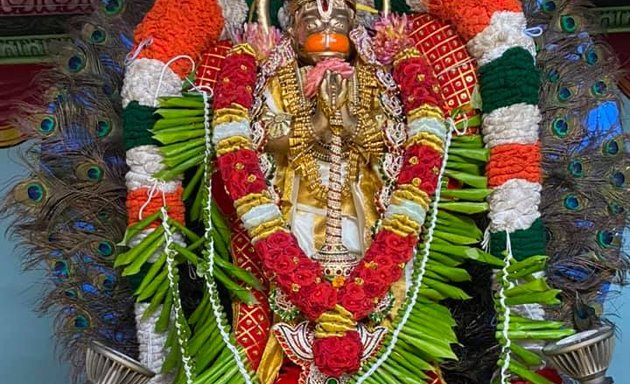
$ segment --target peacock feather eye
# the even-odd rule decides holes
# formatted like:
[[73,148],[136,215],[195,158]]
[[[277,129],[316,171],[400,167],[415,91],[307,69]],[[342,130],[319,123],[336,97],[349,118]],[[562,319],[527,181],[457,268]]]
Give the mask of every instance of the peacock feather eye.
[[614,156],[620,153],[620,146],[619,142],[615,139],[606,142],[603,147],[603,152],[605,155],[609,155]]
[[113,255],[115,250],[114,244],[109,241],[102,241],[98,243],[97,250],[100,256],[107,258]]
[[81,285],[81,289],[84,293],[88,294],[95,295],[99,293],[96,287],[93,285],[89,283],[82,283]]
[[552,126],[553,131],[554,135],[560,138],[564,138],[568,136],[569,132],[569,126],[568,122],[564,119],[560,118],[558,118],[553,121]]
[[109,324],[114,324],[118,318],[114,312],[106,312],[102,317],[103,321]]
[[64,261],[60,260],[55,262],[52,272],[54,277],[60,282],[62,282],[68,280],[70,276],[70,272],[68,264]]
[[55,132],[57,125],[56,120],[53,116],[48,116],[44,118],[41,120],[38,130],[42,135],[48,136]]
[[78,166],[75,172],[77,177],[82,180],[90,182],[99,182],[103,179],[104,173],[102,167],[93,163],[89,163],[85,164],[82,164]]
[[594,65],[598,63],[599,61],[599,56],[595,49],[592,48],[587,50],[585,56],[584,54],[585,60],[589,65]]
[[85,57],[81,55],[77,54],[70,56],[67,63],[68,67],[68,70],[73,73],[75,73],[79,72],[84,68],[86,63],[85,61]]
[[551,13],[555,12],[555,11],[557,8],[555,1],[544,1],[541,8],[544,12]]
[[615,241],[615,236],[613,232],[606,230],[601,230],[603,231],[598,231],[597,236],[597,241],[598,243],[601,247],[606,249],[612,247]]
[[559,90],[558,95],[558,99],[563,102],[564,102],[570,99],[573,95],[572,91],[567,87],[561,87]]
[[109,222],[111,217],[109,213],[106,211],[100,211],[97,215],[98,220],[99,220],[103,223],[107,223]]
[[96,127],[96,134],[98,138],[104,138],[108,136],[112,131],[112,127],[110,121],[101,120],[97,122]]
[[30,183],[26,186],[26,193],[28,198],[31,202],[38,203],[42,202],[46,198],[46,193],[43,185],[39,183],[34,182]]
[[616,202],[611,202],[608,206],[608,210],[611,215],[620,215],[624,213],[625,212],[625,208],[623,206]]
[[613,185],[618,188],[624,188],[625,184],[625,177],[624,173],[618,171],[614,173],[613,174],[611,178]]
[[579,198],[576,196],[572,194],[568,194],[564,199],[564,205],[566,209],[574,211],[578,210],[581,208],[581,204]]
[[572,160],[568,165],[568,170],[572,176],[577,177],[583,177],[584,175],[584,171],[582,162],[579,160]]
[[562,15],[560,21],[562,30],[565,32],[570,33],[574,33],[577,29],[577,22],[574,16],[568,15]]
[[76,299],[80,297],[78,293],[75,289],[68,289],[64,291],[64,294],[67,298],[72,299]]
[[560,75],[558,71],[556,69],[552,69],[548,72],[547,76],[549,81],[553,83],[555,83],[560,79]]
[[90,327],[90,322],[88,317],[84,315],[77,315],[74,319],[74,327],[79,330],[84,330]]
[[101,168],[97,166],[93,166],[87,169],[87,176],[90,181],[98,182],[98,181],[102,180],[103,172]]
[[110,15],[115,15],[121,12],[124,7],[124,0],[104,0],[102,1],[103,5],[103,8],[106,14],[112,16]]
[[111,275],[107,275],[102,278],[101,284],[105,291],[111,292],[115,287],[116,281],[116,280],[115,276]]
[[592,92],[594,96],[600,96],[604,95],[607,91],[608,87],[605,81],[599,81],[595,82],[591,88],[591,92]]
[[106,31],[101,28],[96,27],[94,30],[90,35],[90,39],[92,43],[97,44],[101,44],[105,42],[107,38],[107,34]]

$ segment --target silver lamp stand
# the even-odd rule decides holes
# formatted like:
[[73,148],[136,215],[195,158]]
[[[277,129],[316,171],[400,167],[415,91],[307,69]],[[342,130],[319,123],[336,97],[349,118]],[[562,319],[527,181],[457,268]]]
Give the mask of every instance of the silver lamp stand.
[[90,383],[95,384],[144,384],[148,383],[155,373],[147,369],[138,362],[121,353],[98,342],[92,342],[87,350],[86,357],[86,364],[87,376]]
[[607,370],[610,364],[614,348],[614,326],[610,323],[605,323],[599,328],[582,332],[576,334],[553,343],[549,343],[543,348],[543,352],[553,365],[555,367],[582,384],[605,384],[611,382],[605,376]]

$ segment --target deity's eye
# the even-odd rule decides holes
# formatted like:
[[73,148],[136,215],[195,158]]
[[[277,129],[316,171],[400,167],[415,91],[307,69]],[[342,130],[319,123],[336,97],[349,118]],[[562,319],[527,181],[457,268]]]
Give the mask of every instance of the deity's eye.
[[311,20],[313,21],[306,21],[306,22],[305,26],[308,31],[312,31],[317,29],[319,26],[319,22],[315,20]]
[[330,21],[330,26],[335,29],[345,29],[347,22],[346,20],[338,19],[334,19]]

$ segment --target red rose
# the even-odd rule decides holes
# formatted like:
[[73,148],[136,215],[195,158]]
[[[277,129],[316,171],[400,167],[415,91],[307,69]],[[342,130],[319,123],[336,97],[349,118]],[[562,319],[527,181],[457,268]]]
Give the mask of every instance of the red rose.
[[227,90],[223,91],[220,98],[215,102],[214,106],[217,110],[230,107],[234,104],[241,106],[247,109],[251,108],[254,98],[252,92],[251,87],[247,86],[234,86]]
[[376,270],[379,277],[386,282],[387,286],[399,280],[401,276],[402,272],[401,263],[394,263],[391,256],[387,255],[382,255],[375,259],[375,262],[379,264]]
[[403,61],[394,68],[393,76],[399,86],[404,108],[407,113],[425,104],[443,106],[443,97],[436,78],[433,73],[431,66],[421,57],[415,57]]
[[250,149],[241,149],[221,156],[216,160],[227,191],[230,196],[233,200],[237,200],[248,194],[255,193],[261,193],[267,189],[265,178],[259,166],[259,161],[256,153]]
[[[275,281],[288,292],[300,292],[304,289],[316,283],[316,279],[322,275],[321,267],[315,262],[305,257],[306,258],[300,260],[294,271],[288,274],[278,274]],[[296,291],[293,289],[295,288],[299,289]]]
[[392,281],[390,281],[391,275],[388,269],[378,268],[376,269],[365,269],[360,271],[356,274],[356,278],[362,279],[364,291],[366,296],[371,298],[383,296],[387,291]]
[[322,275],[321,268],[318,263],[308,260],[303,261],[305,262],[300,263],[300,267],[294,271],[292,275],[294,280],[303,287],[306,287],[315,284],[315,280]]
[[256,248],[263,247],[269,249],[278,249],[291,248],[296,246],[297,242],[292,234],[282,231],[274,233],[268,237],[256,243]]
[[332,377],[338,378],[345,374],[351,374],[355,373],[360,369],[363,347],[358,333],[354,331],[346,333],[343,337],[329,337],[315,340],[313,344],[313,351],[315,359],[315,364],[321,372]]
[[227,57],[219,74],[215,90],[214,107],[215,110],[228,107],[234,103],[238,104],[249,110],[253,102],[253,90],[256,82],[257,72],[256,61],[251,55],[245,54],[235,54]]
[[[403,166],[398,178],[398,185],[407,184],[412,184],[430,195],[434,194],[437,184],[438,177],[442,162],[442,155],[432,148],[422,145],[414,145],[406,150]],[[412,161],[413,158],[419,162]]]
[[384,296],[388,289],[388,286],[386,282],[381,280],[376,281],[364,282],[364,291],[368,297],[377,298]]
[[314,285],[304,289],[299,296],[303,301],[301,310],[306,317],[313,321],[317,320],[324,312],[331,310],[336,306],[338,297],[337,290],[328,282],[322,282],[322,283]]
[[340,293],[341,297],[340,303],[344,308],[353,313],[355,319],[359,320],[369,314],[374,308],[373,298],[367,296],[363,286],[353,282],[352,283],[345,285]]
[[384,273],[387,274],[389,280],[388,281],[388,285],[390,285],[396,282],[401,279],[403,270],[400,265],[396,264],[393,264],[386,269]]
[[290,274],[295,271],[298,266],[290,255],[282,253],[277,253],[275,254],[269,253],[270,257],[263,259],[263,264],[266,269],[280,275]]
[[392,260],[395,264],[406,263],[413,257],[413,252],[418,240],[416,236],[409,236],[403,237],[388,231],[384,230],[379,232],[374,242],[383,242],[387,249],[391,251],[390,253]]

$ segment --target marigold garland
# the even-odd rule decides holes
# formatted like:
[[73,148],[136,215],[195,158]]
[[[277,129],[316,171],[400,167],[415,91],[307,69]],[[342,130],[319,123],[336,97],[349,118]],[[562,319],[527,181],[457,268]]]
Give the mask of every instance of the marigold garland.
[[[489,198],[490,209],[491,249],[496,256],[507,254],[506,265],[511,265],[516,254],[520,260],[539,254],[543,246],[531,246],[544,244],[538,209],[540,198],[541,166],[540,144],[536,142],[540,117],[537,105],[540,77],[535,65],[532,39],[525,32],[525,21],[520,2],[513,0],[503,0],[488,2],[480,2],[469,0],[429,0],[430,11],[446,20],[452,21],[459,33],[467,42],[469,50],[482,65],[479,70],[479,82],[484,114],[483,130],[490,148],[490,158],[487,168],[489,184],[495,191]],[[497,310],[504,318],[502,331],[496,334],[503,347],[500,364],[500,383],[508,383],[514,370],[532,377],[512,357],[510,333],[510,307],[506,304],[505,293],[513,283],[506,280],[506,274],[504,269],[502,285],[498,290]],[[526,210],[527,215],[518,215]],[[524,120],[518,116],[527,116]]]
[[[135,41],[139,45],[145,42],[145,47],[140,52],[138,57],[158,60],[164,63],[179,55],[186,55],[196,59],[209,47],[212,42],[217,41],[224,27],[224,20],[221,8],[216,0],[189,0],[185,1],[173,0],[158,0],[144,19],[137,27],[134,34]],[[191,71],[190,63],[183,61],[174,62],[171,67],[182,79]]]

